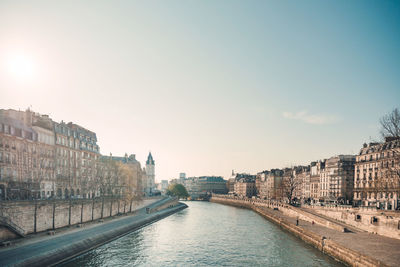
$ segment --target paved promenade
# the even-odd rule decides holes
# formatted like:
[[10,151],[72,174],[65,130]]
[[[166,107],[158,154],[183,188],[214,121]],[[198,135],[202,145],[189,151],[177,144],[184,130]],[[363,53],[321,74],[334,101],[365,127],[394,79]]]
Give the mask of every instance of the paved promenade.
[[[386,237],[374,234],[367,233],[363,231],[349,232],[342,232],[338,231],[305,221],[299,219],[299,226],[307,230],[315,233],[321,236],[323,236],[336,242],[343,246],[381,261],[390,266],[400,266],[400,240]],[[283,214],[279,211],[275,211],[267,208],[261,208],[265,211],[275,216],[277,216],[293,224],[296,224],[296,218],[287,216]]]
[[[134,215],[126,216],[122,216],[119,218],[106,220],[102,223],[94,223],[86,225],[81,228],[70,228],[59,233],[53,236],[39,235],[31,238],[23,239],[11,247],[0,249],[0,266],[12,266],[20,264],[40,255],[44,255],[58,251],[61,251],[68,246],[75,243],[84,242],[101,233],[106,233],[133,223],[139,223],[148,219],[148,217],[156,215],[163,212],[163,211],[147,214],[145,207],[153,208],[166,202],[166,200],[154,199],[150,199],[142,202],[136,211]],[[108,240],[104,240],[106,243]]]

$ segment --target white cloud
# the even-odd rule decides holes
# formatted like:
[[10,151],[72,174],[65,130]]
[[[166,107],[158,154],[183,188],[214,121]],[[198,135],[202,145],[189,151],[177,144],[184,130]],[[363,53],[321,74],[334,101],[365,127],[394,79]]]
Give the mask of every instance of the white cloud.
[[310,114],[306,111],[300,111],[295,113],[289,112],[283,112],[283,114],[282,114],[284,118],[298,120],[311,124],[321,125],[326,124],[330,124],[338,122],[339,118],[333,115],[328,115]]

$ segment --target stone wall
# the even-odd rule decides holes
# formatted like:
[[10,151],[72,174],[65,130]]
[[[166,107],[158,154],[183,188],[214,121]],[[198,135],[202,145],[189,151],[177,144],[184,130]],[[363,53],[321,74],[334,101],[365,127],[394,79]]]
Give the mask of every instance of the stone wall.
[[[97,199],[61,200],[45,200],[33,202],[31,201],[8,201],[0,203],[0,218],[5,218],[19,229],[20,229],[23,235],[46,231],[99,219],[117,215],[123,213],[127,213],[134,209],[135,203],[113,198],[106,198],[102,199]],[[10,228],[0,224],[0,241],[11,239],[17,237]]]
[[312,245],[323,252],[351,266],[355,266],[359,267],[363,266],[387,266],[381,262],[347,248],[331,240],[324,239],[323,237],[286,221],[267,212],[259,208],[261,206],[256,201],[248,200],[230,199],[214,196],[209,200],[213,202],[251,209],[255,211],[265,218],[278,225],[282,228],[290,232],[304,241]]
[[259,207],[266,207],[272,209],[276,208],[285,215],[292,217],[297,217],[302,220],[315,223],[323,226],[328,228],[340,231],[345,231],[343,226],[314,215],[299,209],[278,201],[271,200],[249,199],[245,199],[237,197],[226,197],[222,195],[214,195],[213,197],[214,199],[218,196],[218,198],[224,199],[228,201],[233,200],[237,203],[242,203],[246,205],[250,204],[251,205],[255,205]]
[[383,211],[374,209],[364,208],[351,208],[333,207],[329,207],[309,206],[313,211],[337,220],[339,221],[371,233],[376,233],[385,236],[393,238],[400,239],[400,212],[388,211]]

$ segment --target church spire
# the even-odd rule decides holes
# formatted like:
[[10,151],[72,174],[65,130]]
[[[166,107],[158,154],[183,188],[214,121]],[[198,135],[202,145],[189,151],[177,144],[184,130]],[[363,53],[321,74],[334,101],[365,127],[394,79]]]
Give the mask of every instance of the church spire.
[[155,163],[152,156],[151,152],[149,152],[148,158],[146,162],[147,165],[155,165]]

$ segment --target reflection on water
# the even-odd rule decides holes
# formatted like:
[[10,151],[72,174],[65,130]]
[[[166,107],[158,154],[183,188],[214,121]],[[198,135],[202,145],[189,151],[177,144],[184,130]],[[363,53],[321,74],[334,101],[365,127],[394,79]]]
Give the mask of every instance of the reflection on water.
[[205,202],[186,202],[189,208],[98,248],[68,262],[63,266],[342,266],[342,265],[282,230],[252,211],[223,205]]

